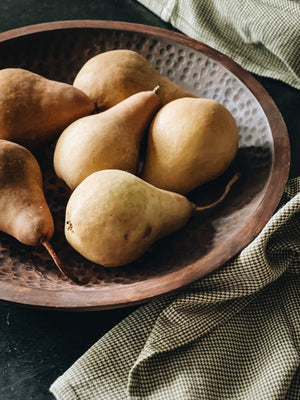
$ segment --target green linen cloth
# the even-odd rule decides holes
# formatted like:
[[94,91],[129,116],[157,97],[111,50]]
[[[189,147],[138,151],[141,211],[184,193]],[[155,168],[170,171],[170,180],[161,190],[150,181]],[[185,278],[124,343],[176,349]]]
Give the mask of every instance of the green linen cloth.
[[227,55],[250,72],[282,81],[300,90],[300,0],[294,0],[160,0],[137,0],[162,19],[187,35],[204,43]]
[[263,400],[300,399],[300,177],[288,182],[277,210],[257,238],[232,260],[219,269],[176,294],[168,295],[140,307],[105,335],[52,384],[50,390],[58,400],[123,400],[127,399],[168,400]]

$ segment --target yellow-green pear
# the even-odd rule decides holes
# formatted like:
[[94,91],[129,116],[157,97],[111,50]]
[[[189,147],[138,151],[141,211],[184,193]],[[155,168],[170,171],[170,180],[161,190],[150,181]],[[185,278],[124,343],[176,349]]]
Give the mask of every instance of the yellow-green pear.
[[27,70],[20,68],[7,68],[0,70],[0,139],[10,140],[18,143],[26,147],[32,151],[56,139],[63,129],[78,118],[91,114],[95,107],[94,102],[84,93],[72,85],[65,83],[47,79],[42,76]]
[[198,98],[181,98],[168,103],[157,112],[153,119],[149,130],[146,155],[141,177],[146,181],[159,188],[176,192],[182,194],[186,194],[201,185],[218,177],[228,169],[237,152],[239,139],[238,130],[235,120],[229,110],[215,100]]
[[14,237],[24,244],[33,246],[42,244],[50,240],[54,231],[54,224],[52,216],[44,195],[42,177],[41,171],[38,162],[29,150],[20,145],[10,141],[0,139],[0,230]]
[[172,192],[161,190],[149,184],[133,174],[119,170],[109,169],[96,172],[86,178],[72,193],[66,206],[65,233],[66,239],[75,250],[89,260],[107,267],[121,266],[132,262],[144,254],[153,243],[163,237],[179,230],[185,225],[191,216],[193,205],[186,197]]
[[65,129],[59,138],[55,148],[53,160],[55,171],[58,177],[65,181],[72,190],[89,175],[94,172],[104,169],[118,169],[125,170],[134,174],[137,172],[139,157],[139,150],[142,137],[149,125],[154,114],[159,106],[159,97],[155,90],[136,93],[108,110],[94,115],[81,118],[74,122]]
[[89,59],[82,67],[76,75],[73,85],[87,94],[97,105],[100,110],[105,110],[113,106],[121,101],[137,92],[150,90],[158,85],[160,86],[160,92],[161,104],[163,105],[177,98],[184,97],[196,97],[195,95],[167,78],[158,71],[141,55],[135,51],[124,49],[105,51]]

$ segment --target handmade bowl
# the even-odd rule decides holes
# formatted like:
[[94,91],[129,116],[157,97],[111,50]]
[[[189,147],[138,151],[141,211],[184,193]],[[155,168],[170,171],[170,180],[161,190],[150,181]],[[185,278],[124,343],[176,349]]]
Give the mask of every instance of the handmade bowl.
[[288,176],[290,156],[287,130],[280,114],[273,101],[260,84],[247,72],[230,59],[204,44],[178,33],[159,28],[136,24],[113,21],[88,21],[81,20],[46,23],[13,30],[0,34],[0,68],[21,67],[40,74],[48,78],[71,83],[82,65],[92,56],[108,50],[125,48],[140,52],[160,73],[199,96],[217,100],[228,108],[236,120],[239,130],[239,150],[231,167],[222,177],[190,193],[188,197],[198,205],[217,199],[234,170],[238,170],[243,173],[224,201],[212,210],[196,213],[182,230],[157,242],[139,259],[127,266],[106,269],[85,259],[68,245],[63,233],[65,208],[70,192],[64,183],[57,178],[53,172],[52,159],[54,144],[38,155],[44,178],[45,194],[55,221],[55,233],[51,242],[54,249],[67,268],[78,280],[80,284],[74,283],[63,276],[56,267],[44,247],[27,247],[8,235],[0,232],[0,299],[30,306],[62,310],[96,310],[123,307],[148,301],[154,298],[180,289],[220,267],[244,248],[256,237],[271,217],[280,199]]

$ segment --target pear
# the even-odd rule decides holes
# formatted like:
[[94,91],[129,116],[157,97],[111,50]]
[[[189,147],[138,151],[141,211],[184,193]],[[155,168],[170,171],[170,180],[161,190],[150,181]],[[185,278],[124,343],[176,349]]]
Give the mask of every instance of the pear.
[[159,189],[149,184],[133,174],[121,170],[109,169],[93,173],[80,183],[72,193],[66,206],[65,235],[67,240],[74,249],[89,260],[107,267],[121,266],[132,262],[138,258],[156,241],[163,237],[179,230],[185,225],[191,216],[194,205],[184,196],[171,192]]
[[159,106],[159,97],[156,93],[156,90],[140,92],[133,95],[106,111],[79,119],[67,127],[60,136],[57,142],[54,153],[53,162],[55,171],[58,177],[62,179],[72,190],[89,175],[94,172],[104,169],[122,169],[134,174],[137,172],[139,157],[139,149],[142,138],[154,114]]
[[46,241],[50,240],[54,231],[54,222],[49,208],[44,196],[41,170],[37,161],[29,150],[18,144],[6,140],[0,139],[0,208],[1,212],[0,217],[0,230],[14,237],[24,244],[31,246],[39,245]]
[[94,102],[84,93],[70,84],[51,80],[27,70],[19,68],[7,68],[0,70],[0,139],[10,140],[18,143],[33,151],[56,139],[63,129],[75,120],[79,118],[92,113],[95,107]]
[[225,172],[232,162],[237,152],[239,140],[238,129],[235,121],[228,109],[215,100],[196,98],[181,98],[168,103],[157,112],[153,119],[149,128],[147,143],[147,149],[141,176],[147,182],[159,188],[176,192],[182,194],[186,194],[201,185],[216,178]]
[[74,80],[73,85],[87,94],[97,105],[100,110],[105,110],[113,106],[121,101],[137,92],[150,90],[154,87],[160,85],[160,92],[161,104],[163,105],[177,98],[184,97],[196,97],[196,96],[167,78],[158,71],[141,55],[135,51],[124,49],[117,50],[112,50],[101,53],[89,59],[82,67],[77,74]]
[[33,154],[26,148],[16,143],[6,140],[0,139],[0,216],[0,231],[4,232],[12,236],[20,242],[29,246],[36,246],[43,245],[62,274],[72,281],[78,283],[78,279],[68,271],[55,252],[50,242],[54,232],[54,223],[52,215],[44,195],[43,186],[42,175],[39,164]]

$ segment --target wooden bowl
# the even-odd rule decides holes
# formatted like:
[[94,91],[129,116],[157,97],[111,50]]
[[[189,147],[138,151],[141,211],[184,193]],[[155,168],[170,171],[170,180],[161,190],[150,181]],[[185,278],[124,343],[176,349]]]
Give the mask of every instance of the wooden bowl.
[[48,78],[71,83],[81,66],[92,56],[111,49],[126,48],[139,52],[163,74],[200,97],[212,98],[224,104],[235,117],[239,130],[239,149],[231,169],[220,178],[190,193],[188,197],[199,205],[217,198],[235,168],[242,170],[242,176],[225,200],[217,208],[201,213],[195,213],[184,229],[154,244],[144,256],[127,266],[107,269],[87,261],[68,245],[63,232],[65,207],[70,193],[66,186],[54,174],[52,164],[53,145],[38,155],[44,178],[45,194],[54,217],[56,229],[52,244],[58,255],[82,284],[78,286],[62,276],[43,247],[26,247],[8,235],[0,232],[0,299],[36,307],[65,310],[99,310],[139,304],[188,285],[221,266],[248,245],[259,233],[272,215],[280,199],[288,176],[290,156],[287,131],[281,115],[270,97],[259,83],[247,72],[230,59],[204,44],[178,33],[145,25],[111,21],[80,20],[40,24],[10,31],[0,34],[0,68],[21,67],[40,74]]

